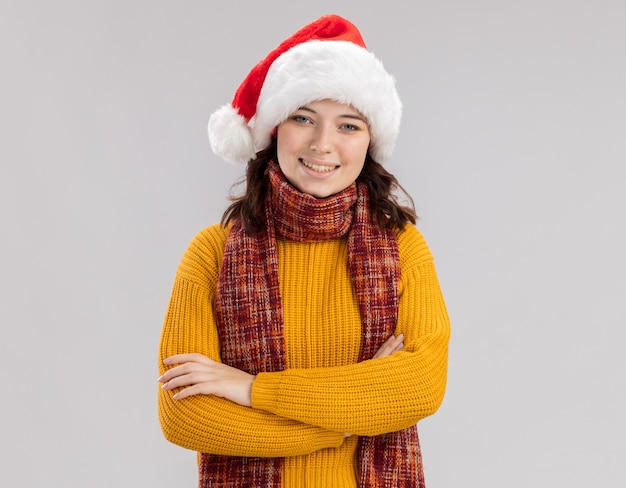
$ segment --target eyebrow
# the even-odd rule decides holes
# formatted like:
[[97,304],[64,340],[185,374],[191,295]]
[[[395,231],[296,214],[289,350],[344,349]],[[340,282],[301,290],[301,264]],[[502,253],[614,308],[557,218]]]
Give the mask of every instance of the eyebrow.
[[[361,116],[357,114],[347,113],[349,114],[342,114],[337,117],[342,118],[348,118],[358,120],[364,123],[368,123],[367,122],[364,117]],[[302,106],[297,110],[301,110],[309,112],[315,114],[317,114],[317,112],[309,107],[307,106]]]

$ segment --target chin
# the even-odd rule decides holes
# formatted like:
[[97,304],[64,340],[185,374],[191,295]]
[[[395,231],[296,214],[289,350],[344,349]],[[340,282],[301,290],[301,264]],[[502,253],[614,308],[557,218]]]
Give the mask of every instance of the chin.
[[311,196],[318,199],[326,198],[334,193],[331,190],[307,185],[294,185],[300,192]]

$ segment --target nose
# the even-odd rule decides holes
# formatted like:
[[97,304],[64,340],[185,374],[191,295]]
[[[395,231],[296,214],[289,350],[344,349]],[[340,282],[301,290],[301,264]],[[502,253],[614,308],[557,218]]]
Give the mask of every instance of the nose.
[[333,132],[332,127],[328,124],[319,124],[313,132],[312,137],[310,144],[310,149],[319,153],[327,153],[332,152],[333,148]]

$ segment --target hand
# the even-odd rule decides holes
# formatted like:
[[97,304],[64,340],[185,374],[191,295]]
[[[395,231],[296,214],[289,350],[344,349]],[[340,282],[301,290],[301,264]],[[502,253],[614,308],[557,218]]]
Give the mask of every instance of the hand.
[[373,357],[373,359],[385,357],[392,355],[394,353],[402,350],[404,346],[403,340],[404,338],[403,334],[399,334],[398,336],[391,336],[384,342],[376,353]]
[[164,390],[171,390],[177,388],[186,387],[172,397],[178,400],[194,395],[215,395],[227,399],[244,406],[251,406],[251,391],[255,376],[240,370],[212,360],[202,354],[180,354],[167,358],[163,361],[165,365],[177,365],[166,372],[158,379]]

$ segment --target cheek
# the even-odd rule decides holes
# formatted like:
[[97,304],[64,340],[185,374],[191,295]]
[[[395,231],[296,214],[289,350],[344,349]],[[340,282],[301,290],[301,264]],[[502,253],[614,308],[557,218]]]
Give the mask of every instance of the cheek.
[[280,126],[276,130],[277,152],[278,157],[285,156],[290,152],[293,145],[293,138],[288,131]]
[[368,135],[364,135],[357,140],[354,140],[351,148],[352,150],[352,154],[356,157],[361,157],[365,158],[370,147],[371,139]]
[[278,160],[279,164],[281,159],[282,159],[286,149],[285,141],[283,137],[281,137],[281,132],[277,128],[276,133],[277,155]]
[[365,160],[369,150],[369,138],[367,141],[363,141],[357,144],[352,147],[350,152],[351,158],[357,165],[363,166]]
[[280,167],[283,168],[287,163],[290,159],[291,152],[287,143],[277,143],[277,149],[276,153],[277,161]]

